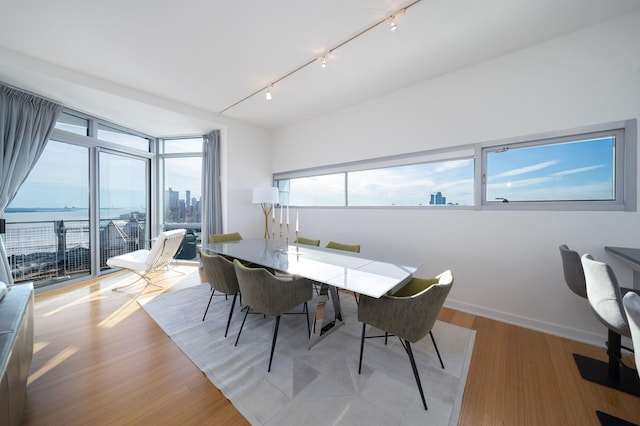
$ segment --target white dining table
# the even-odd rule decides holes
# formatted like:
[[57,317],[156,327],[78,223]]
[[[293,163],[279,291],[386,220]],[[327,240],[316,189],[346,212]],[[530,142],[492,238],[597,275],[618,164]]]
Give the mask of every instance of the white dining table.
[[[282,240],[260,239],[245,239],[235,241],[201,245],[203,250],[215,253],[268,268],[283,274],[306,278],[319,284],[314,322],[309,343],[309,349],[333,331],[344,324],[338,291],[340,289],[377,298],[387,294],[392,294],[410,281],[420,264],[408,264],[386,259],[376,258],[356,253],[305,245],[289,244]],[[334,318],[325,318],[326,304],[331,299],[334,312]]]

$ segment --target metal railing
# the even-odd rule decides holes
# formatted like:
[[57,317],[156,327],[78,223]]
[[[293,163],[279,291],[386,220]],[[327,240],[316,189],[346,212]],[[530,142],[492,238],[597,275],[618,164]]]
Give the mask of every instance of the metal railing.
[[[64,220],[66,221],[6,222],[6,233],[2,235],[13,277],[15,282],[33,281],[35,287],[40,287],[64,280],[91,275],[90,228],[88,220]],[[100,270],[110,269],[106,264],[107,258],[145,248],[144,220],[102,220],[100,224]],[[195,248],[199,227],[191,226],[177,257],[181,259],[195,259],[197,255]],[[175,228],[178,224],[172,224],[166,228]]]

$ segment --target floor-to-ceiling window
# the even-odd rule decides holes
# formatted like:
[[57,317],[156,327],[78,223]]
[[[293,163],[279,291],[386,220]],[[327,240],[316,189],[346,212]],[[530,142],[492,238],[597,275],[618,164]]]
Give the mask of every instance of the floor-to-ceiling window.
[[83,277],[91,273],[89,214],[89,165],[90,153],[87,147],[70,144],[55,140],[50,140],[36,165],[5,212],[5,218],[8,222],[4,241],[15,281],[34,281],[39,287],[74,278]]
[[146,229],[147,219],[147,206],[149,202],[149,159],[105,151],[100,151],[98,160],[99,176],[99,195],[98,199],[100,232],[99,236],[100,246],[100,269],[109,269],[105,262],[110,257],[148,247],[147,240],[149,234]]
[[154,185],[152,181],[155,139],[72,111],[65,111],[59,118],[52,136],[36,165],[5,212],[7,231],[4,238],[15,282],[33,281],[36,287],[97,275],[108,269],[106,259],[110,256],[147,247],[151,237],[151,219],[148,214]]
[[182,228],[188,229],[182,249],[176,256],[180,259],[191,260],[197,258],[196,245],[200,240],[201,226],[201,197],[202,163],[202,147],[203,141],[202,137],[191,137],[187,138],[175,138],[162,140],[160,144],[161,148],[162,177],[164,198],[163,219],[163,230]]

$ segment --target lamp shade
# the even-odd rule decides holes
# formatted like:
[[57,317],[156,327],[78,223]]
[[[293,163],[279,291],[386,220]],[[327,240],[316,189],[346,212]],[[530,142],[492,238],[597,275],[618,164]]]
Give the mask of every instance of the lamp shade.
[[276,204],[279,202],[279,192],[277,187],[258,187],[253,189],[252,194],[252,203],[257,204],[263,203]]

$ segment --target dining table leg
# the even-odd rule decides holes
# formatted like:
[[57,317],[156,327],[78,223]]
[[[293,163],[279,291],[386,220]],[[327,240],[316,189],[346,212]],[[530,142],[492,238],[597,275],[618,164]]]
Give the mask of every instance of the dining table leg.
[[[317,297],[317,301],[314,321],[309,342],[309,349],[329,334],[337,329],[344,324],[338,292],[336,287],[325,284],[320,284],[320,288]],[[328,299],[331,300],[334,312],[334,317],[325,323],[325,317]]]

